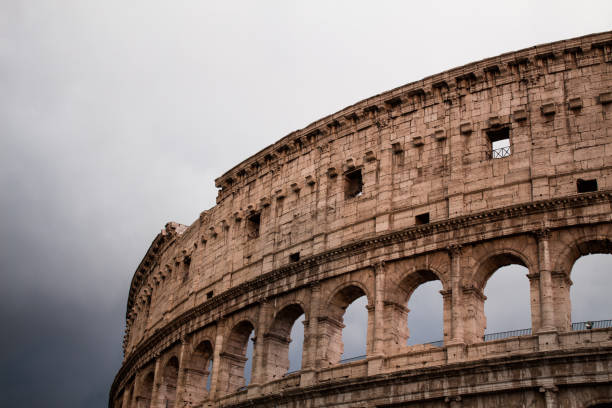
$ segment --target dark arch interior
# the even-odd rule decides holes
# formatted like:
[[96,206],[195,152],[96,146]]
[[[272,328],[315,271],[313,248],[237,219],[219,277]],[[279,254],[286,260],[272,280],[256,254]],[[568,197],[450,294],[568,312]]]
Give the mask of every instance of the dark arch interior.
[[[283,308],[276,316],[269,331],[264,336],[265,346],[266,376],[268,381],[280,378],[287,373],[291,364],[291,357],[289,354],[291,342],[292,344],[291,332],[300,317],[304,315],[302,307],[298,304],[292,304]],[[301,349],[293,351],[301,357]],[[303,330],[302,337],[300,343],[303,343]]]
[[243,321],[236,325],[233,329],[228,340],[226,351],[230,353],[237,355],[244,356],[246,352],[247,345],[250,334],[254,331],[254,327],[249,321]]
[[170,408],[174,407],[175,397],[176,399],[176,393],[178,374],[179,364],[178,359],[175,355],[169,359],[164,368],[163,373],[163,384],[165,388],[164,390],[163,400],[166,407]]
[[232,329],[225,348],[227,355],[224,359],[225,360],[223,369],[228,377],[227,387],[227,391],[232,392],[245,386],[250,382],[252,361],[252,343],[248,339],[253,338],[254,330],[254,326],[248,321],[242,321]]
[[204,400],[210,388],[212,372],[211,361],[212,363],[213,349],[212,343],[208,340],[203,340],[195,348],[188,365],[193,369],[186,372],[187,379],[186,384],[187,384],[186,389],[189,388],[189,392],[193,395],[196,401]]

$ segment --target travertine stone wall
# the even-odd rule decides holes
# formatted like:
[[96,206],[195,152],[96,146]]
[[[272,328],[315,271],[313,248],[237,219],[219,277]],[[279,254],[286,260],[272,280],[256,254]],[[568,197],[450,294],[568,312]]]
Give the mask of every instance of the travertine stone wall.
[[[513,52],[441,73],[364,100],[287,136],[231,169],[215,181],[219,191],[215,208],[205,211],[190,227],[169,222],[153,242],[133,277],[127,308],[124,363],[111,389],[111,407],[215,406],[399,406],[491,406],[502,401],[521,401],[529,406],[579,406],[611,397],[602,390],[610,387],[612,332],[606,328],[588,332],[588,338],[571,331],[570,272],[575,259],[586,253],[612,253],[611,195],[612,191],[612,33],[601,33]],[[529,270],[532,335],[490,343],[482,342],[486,325],[484,287],[492,272],[507,264],[521,264]],[[419,284],[438,279],[443,287],[444,347],[408,346],[410,314],[406,303]],[[367,359],[340,365],[344,309],[363,294],[368,298]],[[300,315],[306,315],[302,370],[287,376],[289,331]],[[481,374],[500,354],[509,357],[497,366],[503,376],[514,376],[514,364],[535,364],[529,381],[495,381]],[[255,331],[252,382],[245,390],[243,374],[248,338]],[[574,370],[597,373],[596,379],[556,370],[554,358],[572,360]],[[412,375],[430,377],[431,391],[412,389]],[[565,405],[564,393],[583,396]],[[389,389],[388,381],[404,384]]]

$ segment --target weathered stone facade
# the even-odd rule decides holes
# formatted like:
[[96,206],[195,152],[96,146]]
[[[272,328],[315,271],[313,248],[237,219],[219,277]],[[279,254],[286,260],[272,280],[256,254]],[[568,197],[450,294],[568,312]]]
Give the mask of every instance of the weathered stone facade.
[[[110,407],[461,407],[586,407],[612,402],[612,329],[571,330],[570,271],[577,258],[587,253],[612,253],[612,31],[539,46],[472,63],[369,98],[291,134],[237,165],[217,180],[218,203],[190,226],[169,223],[155,239],[136,272],[130,288],[124,345],[125,359],[110,391]],[[483,290],[493,271],[506,264],[520,264],[529,269],[532,334],[484,343],[485,322]],[[407,346],[407,301],[419,284],[436,279],[443,285],[444,346]],[[364,294],[368,300],[367,358],[341,365],[343,314],[348,304]],[[301,371],[287,375],[289,332],[296,319],[305,313],[305,335]],[[248,335],[255,329],[252,381],[245,389],[243,372]]]

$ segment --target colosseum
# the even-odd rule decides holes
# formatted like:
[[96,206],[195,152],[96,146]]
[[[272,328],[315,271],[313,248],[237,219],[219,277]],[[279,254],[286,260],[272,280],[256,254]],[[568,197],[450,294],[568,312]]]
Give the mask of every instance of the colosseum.
[[[217,203],[189,226],[169,222],[154,239],[132,278],[127,305],[123,363],[111,386],[109,408],[226,407],[334,407],[338,408],[463,407],[609,407],[612,402],[612,326],[609,321],[572,323],[570,297],[572,265],[582,255],[612,252],[612,31],[537,46],[472,63],[381,93],[323,118],[263,149],[216,179]],[[487,338],[484,289],[490,276],[501,266],[515,263],[528,269],[531,329]],[[406,305],[415,289],[428,281],[440,281],[444,336],[441,342],[408,346],[410,313]],[[343,361],[343,317],[348,305],[361,296],[367,296],[366,356]],[[301,368],[289,371],[290,330],[301,315],[305,315]],[[252,369],[249,383],[245,378],[246,351],[252,331]]]

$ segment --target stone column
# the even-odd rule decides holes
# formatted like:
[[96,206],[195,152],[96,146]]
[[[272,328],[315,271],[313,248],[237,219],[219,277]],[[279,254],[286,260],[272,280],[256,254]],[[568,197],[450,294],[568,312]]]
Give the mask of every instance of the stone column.
[[461,246],[457,245],[450,245],[448,249],[451,265],[451,294],[452,298],[451,321],[451,343],[460,344],[465,342],[464,334],[462,306],[461,267]]
[[221,354],[224,344],[224,336],[225,320],[220,319],[217,324],[216,336],[213,353],[213,359],[212,376],[211,385],[209,395],[209,401],[214,399],[219,398],[218,391],[223,384],[220,384],[221,379],[220,376],[220,368],[222,363]]
[[161,365],[160,361],[161,361],[159,354],[157,354],[155,363],[154,374],[153,388],[151,398],[151,404],[150,408],[164,408],[161,401],[159,401],[160,397],[159,397],[162,385],[163,379],[163,374],[161,369]]
[[550,238],[550,229],[544,228],[536,231],[538,247],[538,263],[540,279],[540,285],[539,283],[540,293],[541,326],[540,331],[555,331],[554,321],[555,323],[552,287],[552,278],[550,262],[549,242]]
[[189,344],[185,338],[181,338],[181,345],[179,355],[179,365],[178,372],[176,389],[175,406],[180,406],[179,404],[184,400],[184,396],[185,384],[188,368],[185,366],[189,358]]
[[254,344],[253,351],[253,361],[251,377],[252,379],[249,385],[249,397],[259,395],[261,385],[266,381],[265,374],[264,341],[265,333],[267,325],[266,323],[267,318],[270,314],[269,307],[270,302],[266,299],[260,300],[258,322],[255,331],[255,336],[253,340]]
[[464,318],[464,303],[463,289],[461,283],[461,247],[458,245],[452,245],[447,248],[450,260],[451,288],[451,339],[447,345],[446,350],[446,356],[448,362],[462,361],[464,358],[466,346],[465,347]]
[[128,385],[129,384],[126,384],[127,388],[124,388],[121,406],[123,407],[121,408],[128,408],[130,405],[130,401],[133,397],[130,393],[130,389]]
[[440,293],[443,299],[443,341],[445,345],[448,344],[451,339],[452,333],[452,303],[453,299],[451,290],[441,290]]
[[140,378],[142,374],[139,369],[137,370],[134,377],[134,383],[132,395],[130,397],[131,400],[129,406],[131,408],[139,408],[138,404],[140,391],[140,384],[142,380],[142,378]]
[[456,396],[454,397],[446,397],[445,399],[445,403],[451,408],[461,408],[462,406],[462,397],[460,396]]
[[559,406],[557,396],[558,389],[557,387],[553,385],[554,386],[545,386],[540,388],[539,391],[545,395],[546,408],[558,408]]
[[302,371],[312,370],[316,370],[317,366],[316,356],[317,352],[318,334],[318,324],[320,301],[321,291],[320,284],[317,282],[310,285],[310,307],[308,324],[305,324],[305,339],[304,343],[305,353],[303,353],[302,367]]
[[380,261],[374,265],[375,282],[374,323],[374,334],[373,355],[384,355],[384,295],[385,273],[385,261]]

